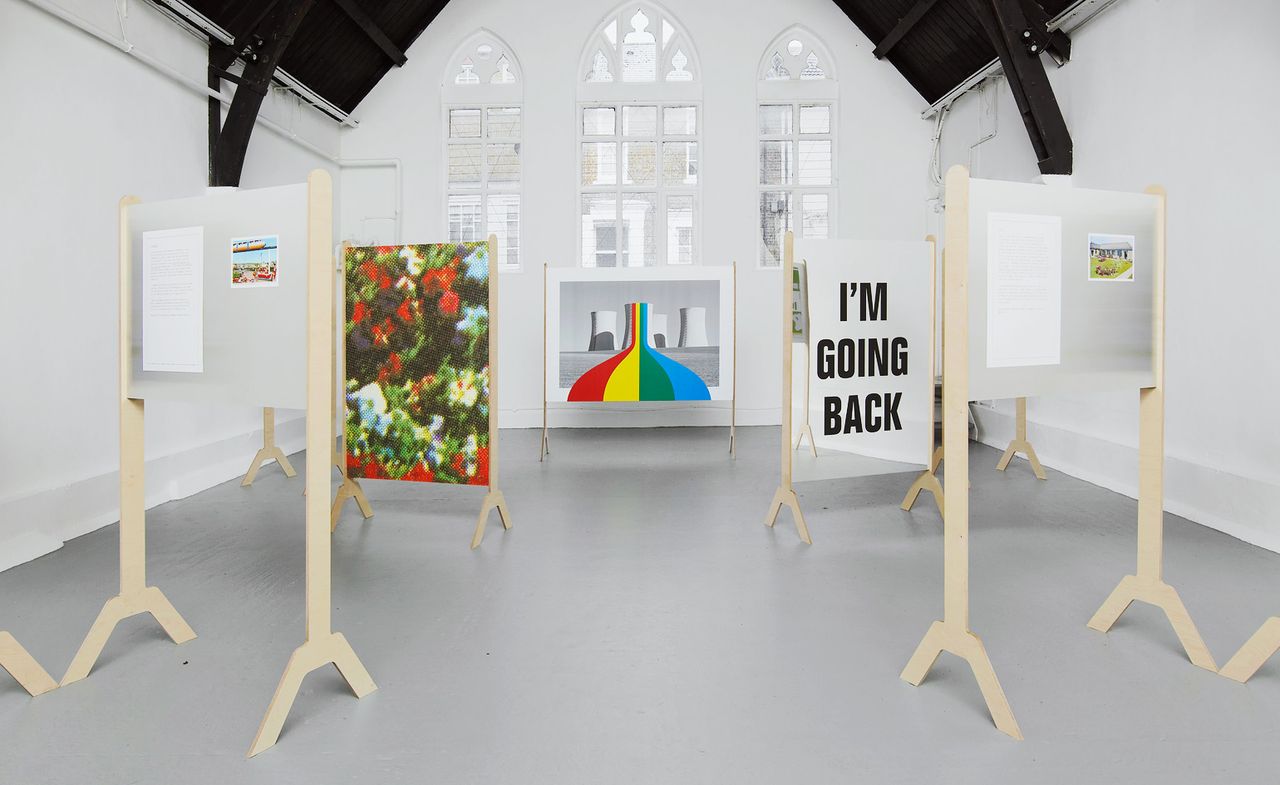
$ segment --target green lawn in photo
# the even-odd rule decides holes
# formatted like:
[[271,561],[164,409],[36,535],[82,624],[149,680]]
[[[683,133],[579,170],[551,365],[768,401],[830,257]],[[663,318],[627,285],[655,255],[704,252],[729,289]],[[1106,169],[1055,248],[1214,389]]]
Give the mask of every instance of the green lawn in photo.
[[1091,280],[1116,280],[1124,278],[1132,278],[1130,272],[1133,267],[1133,260],[1105,259],[1092,255],[1091,259],[1089,276]]

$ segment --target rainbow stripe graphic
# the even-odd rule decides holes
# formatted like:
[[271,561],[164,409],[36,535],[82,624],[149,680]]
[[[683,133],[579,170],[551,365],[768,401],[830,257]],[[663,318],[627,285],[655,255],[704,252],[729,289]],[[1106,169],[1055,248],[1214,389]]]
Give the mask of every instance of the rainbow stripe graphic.
[[710,392],[705,382],[689,368],[663,355],[649,345],[649,320],[651,303],[629,303],[632,327],[629,344],[616,355],[588,370],[573,385],[568,394],[568,401],[645,401],[710,400]]

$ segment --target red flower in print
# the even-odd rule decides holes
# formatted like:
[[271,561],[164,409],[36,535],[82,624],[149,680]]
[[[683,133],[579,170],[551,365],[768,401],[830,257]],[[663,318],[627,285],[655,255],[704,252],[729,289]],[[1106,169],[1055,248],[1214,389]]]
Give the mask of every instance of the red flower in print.
[[460,300],[459,296],[453,291],[446,291],[441,297],[439,301],[439,310],[442,315],[449,316],[455,316],[458,312]]
[[389,339],[391,334],[395,332],[395,328],[390,319],[386,318],[381,325],[376,325],[371,328],[371,332],[373,336],[375,345],[389,345]]
[[477,451],[477,468],[475,476],[468,480],[468,484],[479,485],[489,485],[489,447],[479,447]]
[[402,480],[422,482],[434,482],[434,474],[423,462],[419,462],[407,473],[401,478]]
[[457,273],[456,268],[446,267],[442,268],[429,270],[423,275],[423,283],[424,287],[428,293],[433,292],[437,290],[446,291],[450,289],[456,277]]
[[405,300],[400,306],[395,313],[406,323],[412,321],[413,316],[412,315],[410,306],[412,301]]
[[372,281],[377,281],[379,276],[378,266],[372,260],[368,260],[360,265],[360,272]]
[[369,313],[369,309],[366,306],[363,301],[357,301],[354,307],[352,317],[352,321],[357,324],[363,321]]
[[394,253],[398,250],[396,246],[376,246],[376,253],[379,255],[385,255]]

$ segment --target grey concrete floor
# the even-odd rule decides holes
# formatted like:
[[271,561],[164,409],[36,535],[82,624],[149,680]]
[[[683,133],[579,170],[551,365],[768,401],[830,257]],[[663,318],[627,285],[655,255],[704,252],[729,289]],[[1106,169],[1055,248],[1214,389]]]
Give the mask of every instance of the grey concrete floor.
[[[1039,483],[1020,459],[1004,475],[993,470],[998,453],[975,445],[972,466],[972,627],[984,640],[1027,739],[1019,744],[994,729],[966,664],[946,654],[918,689],[899,681],[898,673],[941,606],[941,524],[929,497],[908,514],[897,509],[910,475],[799,486],[815,545],[799,544],[788,517],[773,531],[760,524],[777,479],[776,428],[740,429],[739,458],[728,460],[724,429],[554,431],[550,460],[537,463],[537,431],[503,432],[505,489],[516,527],[506,534],[492,524],[481,550],[467,548],[481,496],[477,489],[369,483],[376,516],[366,523],[349,507],[334,541],[334,626],[347,635],[380,687],[357,701],[331,667],[309,676],[277,746],[250,762],[243,758],[288,657],[303,637],[302,483],[268,467],[251,490],[232,482],[149,512],[150,576],[198,632],[197,640],[175,647],[147,617],[124,622],[89,679],[35,699],[0,678],[0,783],[555,783],[1275,783],[1280,762],[1280,661],[1242,686],[1189,664],[1159,610],[1134,605],[1108,636],[1088,630],[1084,623],[1133,563],[1136,502],[1055,472]],[[111,526],[0,576],[0,624],[13,632],[57,678],[116,582],[116,531]],[[1169,515],[1165,567],[1220,663],[1269,615],[1280,611],[1280,557]]]

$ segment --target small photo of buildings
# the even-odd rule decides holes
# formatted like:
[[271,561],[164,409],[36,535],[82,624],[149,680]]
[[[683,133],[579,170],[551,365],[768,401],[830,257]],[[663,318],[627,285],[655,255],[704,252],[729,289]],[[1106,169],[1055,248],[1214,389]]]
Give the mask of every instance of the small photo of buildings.
[[1122,235],[1089,233],[1089,280],[1104,281],[1134,281],[1136,259],[1134,237],[1130,235]]

